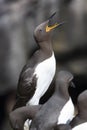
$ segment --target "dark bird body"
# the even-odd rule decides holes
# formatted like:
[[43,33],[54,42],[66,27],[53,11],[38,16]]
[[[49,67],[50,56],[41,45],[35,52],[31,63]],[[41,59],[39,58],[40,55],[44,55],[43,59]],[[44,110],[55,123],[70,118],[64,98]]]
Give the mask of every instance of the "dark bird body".
[[[66,91],[70,84],[73,78],[73,75],[70,73],[66,71],[61,71],[58,73],[57,80],[58,80],[56,86],[55,91],[51,98],[45,103],[37,113],[31,124],[30,129],[31,130],[50,130],[56,125],[58,120],[58,116],[60,115],[60,112],[64,105],[67,101],[65,100],[68,99],[69,98],[69,94],[67,97],[67,94],[69,92]],[[62,97],[63,97],[64,95],[65,101]],[[60,90],[61,88],[61,92]],[[65,92],[66,94],[64,94]]]

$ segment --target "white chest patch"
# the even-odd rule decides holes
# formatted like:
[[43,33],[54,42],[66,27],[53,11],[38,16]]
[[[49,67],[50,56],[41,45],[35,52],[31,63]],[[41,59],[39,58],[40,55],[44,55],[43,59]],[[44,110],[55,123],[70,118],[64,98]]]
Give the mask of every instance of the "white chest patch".
[[58,120],[57,124],[66,124],[67,122],[72,120],[75,115],[74,116],[75,111],[74,106],[72,102],[71,97],[67,103],[66,103],[62,109],[58,118]]
[[74,127],[72,130],[87,130],[87,122],[83,123]]
[[56,63],[54,53],[53,53],[51,57],[45,60],[39,64],[37,66],[35,70],[34,74],[36,74],[37,80],[37,84],[35,93],[31,100],[27,103],[33,105],[38,105],[39,103],[40,98],[42,97],[49,87],[49,86],[51,83],[54,77],[56,68]]

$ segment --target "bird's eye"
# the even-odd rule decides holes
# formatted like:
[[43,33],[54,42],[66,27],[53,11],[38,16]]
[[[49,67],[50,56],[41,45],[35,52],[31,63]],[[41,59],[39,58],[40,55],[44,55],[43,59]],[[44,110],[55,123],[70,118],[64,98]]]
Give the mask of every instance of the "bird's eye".
[[42,29],[38,30],[41,32],[42,32]]

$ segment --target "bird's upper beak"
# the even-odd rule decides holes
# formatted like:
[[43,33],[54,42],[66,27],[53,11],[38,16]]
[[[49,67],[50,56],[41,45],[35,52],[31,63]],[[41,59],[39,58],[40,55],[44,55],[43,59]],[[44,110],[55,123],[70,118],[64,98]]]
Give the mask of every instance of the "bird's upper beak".
[[49,17],[47,26],[46,27],[46,32],[48,32],[59,26],[64,24],[66,22],[59,23],[55,22],[55,24],[53,19],[56,13],[57,12],[54,13]]

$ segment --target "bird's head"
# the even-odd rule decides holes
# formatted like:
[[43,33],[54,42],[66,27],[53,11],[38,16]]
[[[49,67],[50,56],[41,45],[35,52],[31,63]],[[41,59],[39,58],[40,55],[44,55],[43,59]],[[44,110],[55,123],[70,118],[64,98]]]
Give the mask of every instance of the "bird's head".
[[[57,83],[58,83],[64,86],[65,85],[68,89],[69,87],[69,90],[70,96],[72,92],[71,91],[76,89],[76,87],[73,81],[74,77],[72,73],[68,71],[64,70],[62,70],[58,73],[57,78]],[[73,100],[74,100],[71,95],[72,100],[74,104],[75,104]]]
[[48,41],[50,38],[51,31],[55,28],[63,24],[65,22],[58,24],[56,21],[54,24],[54,19],[53,19],[56,13],[56,12],[52,14],[47,21],[44,22],[37,26],[34,32],[34,35],[36,42],[41,42]]
[[58,76],[58,81],[63,82],[68,84],[69,83],[73,80],[73,76],[70,72],[63,70],[59,72],[58,73],[57,78]]

